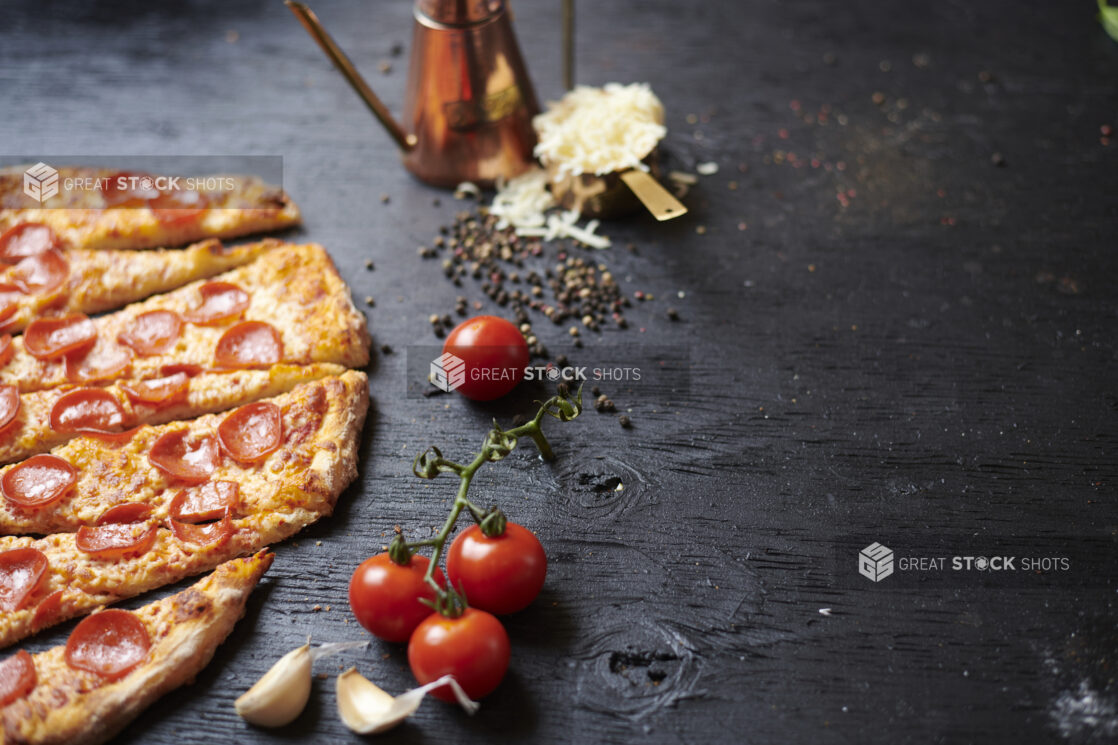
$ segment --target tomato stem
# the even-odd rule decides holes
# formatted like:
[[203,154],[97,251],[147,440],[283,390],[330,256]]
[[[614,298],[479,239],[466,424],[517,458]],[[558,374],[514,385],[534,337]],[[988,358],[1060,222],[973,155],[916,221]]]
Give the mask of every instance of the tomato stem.
[[557,395],[540,404],[540,409],[532,419],[520,426],[504,431],[494,420],[493,427],[486,435],[481,449],[468,464],[463,465],[445,459],[437,447],[432,446],[418,455],[413,463],[413,473],[420,478],[432,479],[444,472],[454,472],[459,478],[458,490],[448,516],[438,534],[430,538],[401,544],[410,554],[421,548],[432,547],[433,552],[424,577],[425,582],[435,591],[437,599],[435,607],[439,613],[452,617],[460,614],[465,607],[466,599],[452,589],[445,590],[435,581],[434,574],[448,539],[464,509],[468,510],[477,523],[489,526],[496,536],[504,531],[504,515],[498,510],[483,511],[468,499],[467,494],[474,475],[486,462],[496,462],[507,456],[516,447],[519,437],[530,436],[544,460],[553,460],[555,455],[542,430],[541,423],[544,416],[549,415],[561,421],[568,421],[577,417],[582,411],[582,390],[581,385],[574,397],[568,397],[563,390]]

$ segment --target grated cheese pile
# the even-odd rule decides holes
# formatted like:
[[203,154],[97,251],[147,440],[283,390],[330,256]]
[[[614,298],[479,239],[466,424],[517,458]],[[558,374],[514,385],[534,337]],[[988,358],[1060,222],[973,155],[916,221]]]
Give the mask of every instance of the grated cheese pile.
[[647,84],[637,83],[626,85],[610,83],[601,88],[577,86],[559,101],[548,103],[548,111],[536,116],[532,122],[539,138],[534,153],[545,165],[556,165],[559,177],[587,173],[599,175],[630,168],[648,169],[641,161],[665,135],[663,105]]
[[557,206],[547,187],[549,183],[546,171],[534,168],[506,183],[498,183],[498,190],[489,209],[489,213],[498,217],[497,229],[514,228],[517,235],[524,237],[538,237],[548,241],[564,238],[571,238],[591,248],[604,249],[611,245],[609,238],[595,233],[600,222],[591,219],[583,228],[577,225],[579,214],[576,210],[547,213]]
[[497,185],[497,192],[490,207],[490,213],[499,217],[497,229],[504,229],[511,225],[517,228],[539,227],[545,225],[545,212],[557,205],[548,189],[548,174],[540,168],[533,168],[528,171],[506,183],[499,181]]

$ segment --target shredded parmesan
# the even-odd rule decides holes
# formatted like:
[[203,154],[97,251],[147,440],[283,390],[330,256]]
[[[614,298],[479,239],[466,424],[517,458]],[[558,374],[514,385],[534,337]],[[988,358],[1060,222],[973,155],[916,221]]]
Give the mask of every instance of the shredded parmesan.
[[630,168],[648,169],[642,161],[665,135],[663,106],[647,84],[637,83],[626,85],[610,83],[601,88],[578,86],[557,102],[549,102],[547,111],[532,119],[539,139],[534,154],[546,165],[556,165],[559,176],[589,174],[601,175]]
[[490,214],[498,216],[497,229],[504,229],[511,225],[517,228],[538,227],[545,225],[545,211],[557,205],[548,189],[548,178],[545,170],[534,168],[506,183],[498,183],[498,191],[494,198],[490,207]]
[[600,249],[608,248],[611,244],[609,238],[595,232],[599,224],[598,220],[591,220],[583,227],[578,226],[579,213],[575,211],[552,211],[557,205],[548,189],[548,175],[543,169],[535,168],[506,183],[498,183],[498,190],[489,209],[489,213],[498,217],[497,229],[514,228],[517,235],[524,237],[538,237],[548,241],[564,238],[571,238],[591,248]]
[[454,195],[455,198],[461,200],[470,197],[475,198],[475,199],[480,197],[480,190],[477,185],[469,181],[465,181],[458,184],[455,190]]

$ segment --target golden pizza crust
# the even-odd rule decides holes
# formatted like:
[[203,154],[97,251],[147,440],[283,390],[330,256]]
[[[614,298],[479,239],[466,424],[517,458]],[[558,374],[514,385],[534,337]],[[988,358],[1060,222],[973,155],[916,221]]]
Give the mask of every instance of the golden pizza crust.
[[[69,266],[70,276],[64,285],[53,292],[13,296],[18,304],[15,313],[0,326],[4,332],[14,333],[24,330],[29,322],[37,317],[61,315],[77,312],[92,314],[114,309],[158,293],[163,293],[194,281],[207,278],[253,261],[270,249],[283,244],[274,238],[235,246],[224,246],[219,240],[211,239],[181,249],[135,250],[113,250],[65,249],[62,254]],[[14,266],[0,270],[0,283],[7,283],[15,270]]]
[[99,745],[115,735],[152,703],[170,691],[191,681],[207,664],[243,614],[247,599],[275,555],[262,551],[251,557],[224,562],[209,576],[181,592],[137,609],[134,613],[150,634],[151,646],[144,661],[118,681],[108,682],[96,674],[71,668],[66,662],[64,644],[33,656],[38,682],[30,694],[0,709],[0,741],[5,745],[25,744],[30,745]]
[[[0,233],[17,224],[35,222],[49,225],[68,247],[91,249],[135,249],[180,245],[207,238],[230,238],[295,226],[302,220],[298,207],[282,189],[265,183],[256,177],[241,175],[214,175],[208,179],[233,178],[235,189],[201,191],[209,200],[208,207],[200,219],[172,222],[160,221],[148,207],[137,207],[108,209],[99,191],[60,190],[59,194],[41,203],[23,194],[23,177],[28,164],[0,169]],[[70,179],[111,179],[120,172],[115,170],[66,167],[58,169],[60,182]]]
[[[0,614],[0,646],[8,645],[49,624],[34,625],[37,604],[56,590],[63,590],[61,611],[49,621],[55,623],[207,570],[228,559],[252,553],[284,539],[333,510],[338,496],[357,476],[357,448],[368,405],[367,377],[362,372],[348,371],[342,375],[307,383],[274,400],[281,408],[284,424],[284,444],[259,465],[243,466],[225,457],[209,481],[230,480],[239,484],[241,506],[234,521],[235,533],[226,543],[203,548],[177,539],[167,527],[160,527],[153,547],[139,557],[97,560],[75,548],[75,533],[59,532],[37,539],[26,536],[0,537],[0,551],[32,546],[48,556],[49,577],[24,609]],[[153,506],[152,524],[162,524],[167,519],[169,502],[185,485],[171,480],[149,464],[146,452],[162,433],[184,427],[182,423],[142,428],[129,443],[116,451],[90,438],[78,438],[57,451],[79,469],[79,480],[71,496],[34,514],[4,503],[4,519],[9,529],[37,532],[54,525],[65,531],[93,523],[106,508],[117,503],[143,501]],[[199,434],[214,431],[225,415],[208,415],[186,425]]]
[[[325,250],[318,244],[283,244],[265,253],[254,262],[214,277],[212,281],[233,282],[248,293],[251,303],[241,318],[210,326],[185,323],[175,345],[164,353],[133,359],[130,379],[160,378],[163,366],[187,363],[205,368],[214,366],[214,350],[223,333],[240,320],[266,321],[278,331],[284,345],[283,363],[299,365],[331,363],[360,368],[368,363],[370,340],[364,316],[354,308],[348,289]],[[199,290],[202,280],[162,295],[158,295],[93,320],[98,330],[98,341],[90,355],[101,354],[105,345],[116,345],[118,336],[138,314],[157,309],[184,312],[197,308],[201,302]],[[23,347],[23,337],[13,339],[13,357],[0,371],[0,384],[16,384],[22,393],[67,384],[63,361],[42,361],[31,356]]]
[[[186,395],[175,403],[159,406],[132,400],[119,383],[99,387],[95,390],[107,392],[117,401],[124,413],[124,430],[147,423],[153,425],[178,420],[189,419],[243,405],[262,398],[277,396],[302,383],[324,377],[341,375],[345,369],[338,365],[323,363],[301,366],[277,365],[265,370],[206,371],[188,378]],[[19,409],[15,419],[0,432],[0,464],[15,462],[64,444],[76,436],[71,433],[58,432],[51,427],[50,417],[53,406],[66,394],[83,387],[66,385],[22,394]],[[18,532],[49,532],[25,527]],[[5,532],[2,515],[0,511],[0,532]],[[63,449],[59,447],[55,454],[62,454]]]

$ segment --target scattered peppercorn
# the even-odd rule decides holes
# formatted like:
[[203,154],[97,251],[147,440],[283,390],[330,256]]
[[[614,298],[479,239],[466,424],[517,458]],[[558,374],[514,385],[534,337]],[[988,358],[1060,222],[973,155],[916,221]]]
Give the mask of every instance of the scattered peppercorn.
[[364,300],[366,305],[369,307],[375,307],[375,299],[371,296],[366,296]]
[[381,345],[380,348],[381,352],[386,355],[390,355],[394,353],[394,349],[390,345],[386,343]]
[[632,427],[632,423],[630,417],[625,414],[621,414],[618,418],[619,423],[622,428],[628,429]]
[[[420,246],[416,252],[425,259],[443,252],[442,271],[449,281],[459,287],[467,276],[478,281],[481,291],[495,304],[509,309],[518,326],[530,322],[529,312],[534,310],[558,325],[572,319],[581,322],[583,328],[597,332],[610,319],[622,330],[629,326],[623,319],[623,310],[629,305],[607,265],[574,254],[575,241],[560,241],[554,263],[542,264],[546,259],[542,239],[518,236],[512,228],[497,229],[498,219],[480,205],[470,210],[458,211],[452,225],[441,227],[433,246]],[[455,304],[455,313],[465,315],[467,310],[461,301]],[[538,357],[543,348],[538,344],[530,353]]]
[[370,259],[365,261],[365,269],[372,272],[375,268],[374,262]]
[[601,413],[611,412],[615,411],[615,403],[603,394],[595,398],[594,406],[597,411]]
[[666,312],[668,318],[673,321],[678,321],[680,318],[678,311],[673,307],[669,307]]

